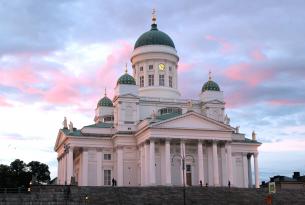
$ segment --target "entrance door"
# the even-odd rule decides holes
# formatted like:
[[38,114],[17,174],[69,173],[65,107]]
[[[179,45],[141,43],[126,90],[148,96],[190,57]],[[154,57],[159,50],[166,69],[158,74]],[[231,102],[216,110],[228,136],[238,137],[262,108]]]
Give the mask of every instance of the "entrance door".
[[186,183],[188,186],[192,186],[192,176],[191,169],[191,165],[186,165]]

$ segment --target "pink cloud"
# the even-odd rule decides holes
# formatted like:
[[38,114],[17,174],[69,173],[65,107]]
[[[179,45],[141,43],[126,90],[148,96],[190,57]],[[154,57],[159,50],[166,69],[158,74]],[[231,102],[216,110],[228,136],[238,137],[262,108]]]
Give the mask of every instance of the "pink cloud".
[[260,50],[259,49],[255,49],[250,52],[250,56],[253,60],[258,61],[263,61],[267,59],[267,58],[264,53]]
[[190,64],[179,62],[178,65],[178,72],[185,72],[190,70],[194,67],[192,66],[194,65]]
[[225,70],[224,75],[230,79],[233,80],[243,81],[247,83],[247,84],[251,86],[255,86],[268,79],[273,75],[273,72],[268,69],[263,69],[265,70],[259,69],[257,69],[253,68],[251,64],[245,63],[238,63],[240,64],[235,64],[230,66]]
[[0,106],[3,107],[10,107],[13,106],[9,103],[7,101],[3,96],[0,96]]
[[279,106],[290,105],[294,105],[303,104],[305,103],[304,99],[302,102],[302,100],[298,100],[282,99],[275,99],[268,101],[268,103],[274,106]]
[[207,35],[205,38],[210,41],[213,41],[219,44],[221,48],[220,49],[221,52],[225,54],[230,53],[234,50],[234,46],[229,42],[221,38],[211,35]]
[[16,68],[8,69],[4,70],[0,70],[0,84],[3,85],[11,87],[15,87],[26,93],[33,94],[39,92],[39,90],[34,88],[33,84],[38,82],[39,80],[39,76],[35,73],[33,69],[26,65]]

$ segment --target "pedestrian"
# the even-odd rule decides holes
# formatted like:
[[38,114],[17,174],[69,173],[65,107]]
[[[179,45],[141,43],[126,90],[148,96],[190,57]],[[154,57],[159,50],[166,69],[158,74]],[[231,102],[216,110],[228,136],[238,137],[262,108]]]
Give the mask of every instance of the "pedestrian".
[[200,180],[200,187],[202,187],[202,180]]
[[230,179],[228,182],[228,186],[230,189],[231,184]]
[[208,183],[206,183],[206,187],[208,187]]
[[115,180],[116,179],[112,178],[112,186],[115,186]]

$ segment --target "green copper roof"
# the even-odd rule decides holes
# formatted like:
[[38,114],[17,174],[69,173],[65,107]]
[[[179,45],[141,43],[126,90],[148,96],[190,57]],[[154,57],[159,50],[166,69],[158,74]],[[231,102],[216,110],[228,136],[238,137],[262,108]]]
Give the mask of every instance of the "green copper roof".
[[65,135],[72,136],[82,136],[82,135],[81,131],[75,128],[74,128],[72,133],[69,129],[66,128],[64,128],[60,130],[63,131]]
[[99,128],[112,128],[113,127],[113,123],[108,123],[100,122],[98,123],[86,126],[83,127]]
[[164,45],[169,46],[173,48],[175,48],[174,42],[172,40],[167,34],[163,32],[158,30],[157,25],[158,24],[152,24],[151,26],[151,30],[144,33],[138,38],[135,44],[134,49],[135,49],[142,46],[149,45]]
[[125,84],[136,85],[135,79],[130,75],[126,72],[126,73],[119,78],[117,82],[117,84]]
[[204,84],[202,88],[202,92],[207,91],[220,91],[220,89],[218,85],[218,84],[211,80],[210,80]]
[[97,105],[97,107],[101,106],[108,107],[113,107],[113,104],[111,100],[106,96],[101,99],[99,101]]
[[178,113],[172,112],[173,113],[169,113],[158,116],[157,117],[158,120],[163,120],[161,121],[176,117],[182,114]]

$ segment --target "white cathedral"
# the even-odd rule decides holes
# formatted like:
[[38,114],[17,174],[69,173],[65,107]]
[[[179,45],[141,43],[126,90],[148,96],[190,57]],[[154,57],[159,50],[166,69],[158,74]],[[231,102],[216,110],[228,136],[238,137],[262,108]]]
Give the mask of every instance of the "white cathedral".
[[[158,185],[173,186],[195,186],[201,184],[211,186],[228,186],[229,182],[232,187],[259,187],[258,148],[261,144],[257,141],[254,131],[251,139],[246,138],[245,134],[239,133],[239,127],[230,127],[230,120],[225,113],[225,104],[223,93],[217,83],[211,80],[211,75],[203,85],[199,99],[188,100],[181,97],[178,88],[178,64],[179,58],[173,41],[168,35],[157,28],[155,15],[153,15],[151,29],[140,36],[136,41],[131,58],[133,77],[126,72],[117,81],[113,100],[109,99],[106,95],[98,101],[95,111],[94,124],[78,129],[74,128],[71,122],[68,127],[66,118],[63,129],[59,130],[54,150],[58,153],[58,184],[70,184],[75,182],[80,186],[110,186],[114,178],[119,186],[154,186]],[[254,171],[254,183],[251,177]]]

